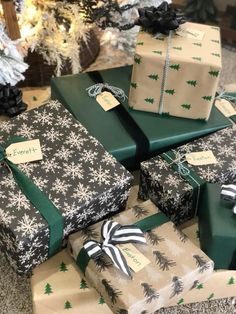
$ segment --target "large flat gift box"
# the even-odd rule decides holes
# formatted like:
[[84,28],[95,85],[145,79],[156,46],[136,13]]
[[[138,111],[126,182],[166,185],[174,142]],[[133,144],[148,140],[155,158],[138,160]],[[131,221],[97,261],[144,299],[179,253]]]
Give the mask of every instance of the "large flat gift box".
[[[52,91],[52,97],[59,100],[88,130],[94,136],[102,143],[106,150],[112,154],[115,158],[128,168],[133,168],[137,167],[136,149],[136,144],[127,129],[127,124],[126,117],[121,117],[117,108],[105,112],[97,102],[95,98],[89,97],[86,89],[98,82],[96,72],[67,76],[52,79],[51,85]],[[132,118],[148,139],[149,145],[149,152],[142,155],[140,160],[145,160],[158,153],[199,137],[231,125],[228,119],[224,116],[214,106],[208,122],[199,121],[167,116],[161,116],[154,113],[143,112],[130,109],[127,100],[122,103],[126,112]],[[128,95],[130,85],[132,66],[123,67],[105,70],[99,72],[104,82],[120,88]],[[132,131],[136,133],[135,127]]]
[[[107,304],[114,313],[132,313],[136,314],[145,311],[145,313],[152,313],[160,308],[178,300],[195,285],[196,281],[205,282],[212,274],[213,268],[213,264],[211,260],[166,218],[150,200],[121,213],[113,218],[113,223],[117,222],[126,227],[123,230],[121,226],[114,232],[109,230],[110,222],[106,226],[101,222],[70,236],[69,241],[69,248],[72,252],[73,256],[77,262],[78,267],[83,271],[87,280],[104,298]],[[85,241],[99,241],[102,227],[103,232],[107,231],[114,241],[119,241],[119,236],[129,241],[132,234],[137,236],[137,231],[130,232],[130,225],[134,225],[140,227],[145,233],[145,238],[148,244],[139,244],[136,242],[135,246],[130,247],[130,243],[122,245],[122,251],[125,259],[130,258],[128,263],[133,261],[132,269],[139,267],[139,271],[132,273],[132,279],[113,265],[108,257],[101,255],[94,259],[89,259],[83,246]],[[106,236],[104,243],[106,247],[112,244]],[[91,247],[89,242],[90,251],[96,252],[95,246]],[[119,255],[116,254],[115,261],[120,261]],[[111,252],[116,251],[112,247]]]
[[[57,101],[53,101],[37,109],[32,110],[6,122],[0,123],[0,142],[2,147],[0,151],[3,163],[0,169],[0,247],[5,253],[13,268],[20,274],[28,272],[37,265],[48,259],[53,253],[61,248],[63,240],[67,238],[69,234],[101,219],[106,215],[124,210],[131,183],[132,177],[102,146],[96,139],[89,135],[88,131]],[[4,154],[3,145],[8,146],[7,141],[16,142],[19,138],[30,139],[38,139],[41,145],[43,160],[15,165],[11,163]],[[19,154],[26,151],[22,142],[23,148],[16,150]],[[4,166],[4,161],[9,164],[8,168]]]
[[[236,216],[233,212],[234,201],[231,202],[221,199],[221,187],[217,184],[208,184],[205,185],[200,197],[199,216],[199,230],[201,247],[206,254],[210,256],[214,260],[216,269],[232,269],[236,270]],[[235,294],[236,296],[236,289]]]
[[[146,200],[150,198],[171,220],[178,224],[194,217],[197,212],[198,201],[201,188],[205,182],[211,182],[232,183],[236,182],[236,176],[235,165],[236,159],[235,155],[236,149],[236,142],[234,138],[236,134],[236,130],[228,128],[194,141],[146,161],[141,164],[139,196],[142,200]],[[202,152],[206,152],[211,151],[216,160],[216,164],[194,165],[186,162],[186,154],[200,152],[200,157],[204,160],[210,157],[202,155]],[[188,174],[182,173],[182,165],[192,172]]]
[[129,100],[129,105],[134,109],[187,118],[208,120],[210,115],[219,79],[221,68],[221,54],[220,33],[218,27],[186,22],[180,26],[181,30],[177,30],[177,35],[174,31],[168,36],[159,38],[143,31],[140,32],[138,36],[130,89]]

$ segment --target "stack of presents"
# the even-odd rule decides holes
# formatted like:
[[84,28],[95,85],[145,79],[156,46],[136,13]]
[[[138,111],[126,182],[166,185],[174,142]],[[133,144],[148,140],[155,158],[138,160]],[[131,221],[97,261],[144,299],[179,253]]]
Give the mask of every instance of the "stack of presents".
[[[94,72],[56,78],[52,80],[52,101],[0,124],[0,175],[0,246],[10,264],[18,274],[33,274],[31,281],[35,313],[122,313],[157,313],[160,308],[236,296],[236,150],[234,122],[236,115],[232,102],[236,95],[220,91],[216,94],[221,67],[221,52],[220,33],[217,27],[190,23],[186,22],[173,30],[173,25],[163,34],[150,34],[150,27],[143,27],[138,36],[134,65]],[[139,202],[131,208],[125,209],[133,178],[129,171],[140,167]],[[192,222],[192,218],[199,226],[198,238],[188,237],[184,232],[183,223]],[[140,12],[144,21],[157,13],[153,9]]]

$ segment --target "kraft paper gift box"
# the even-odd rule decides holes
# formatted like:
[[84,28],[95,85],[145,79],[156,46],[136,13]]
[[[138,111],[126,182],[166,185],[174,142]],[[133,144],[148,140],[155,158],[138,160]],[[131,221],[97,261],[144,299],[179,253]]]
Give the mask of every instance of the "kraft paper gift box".
[[[87,128],[90,133],[100,141],[108,152],[124,165],[129,168],[139,167],[138,161],[147,159],[161,152],[182,144],[228,126],[232,123],[225,117],[214,107],[208,121],[204,122],[196,120],[182,119],[175,117],[160,115],[154,113],[138,111],[130,109],[128,103],[128,98],[122,104],[128,115],[132,118],[148,139],[149,143],[149,151],[144,154],[138,159],[136,155],[137,151],[137,144],[127,130],[124,124],[126,122],[124,118],[121,119],[116,108],[112,110],[105,112],[97,102],[95,98],[89,97],[86,89],[98,82],[97,77],[97,72],[81,73],[76,75],[64,76],[52,79],[51,85],[52,93],[52,97],[59,100],[74,116],[79,121]],[[99,72],[104,82],[112,86],[120,87],[128,96],[132,69],[131,66],[103,70]],[[133,132],[137,133],[134,128]]]
[[[144,162],[141,165],[140,177],[139,198],[143,200],[151,199],[169,218],[177,224],[179,224],[194,217],[197,213],[199,195],[201,188],[205,182],[209,182],[232,183],[236,182],[236,159],[235,155],[236,147],[236,142],[234,139],[236,134],[236,130],[228,128],[215,133],[200,139],[194,141]],[[200,157],[204,159],[210,157],[202,156],[202,152],[208,151],[211,150],[216,160],[216,164],[194,165],[186,162],[182,163],[186,158],[186,154],[191,153],[201,152]],[[185,166],[191,173],[195,177],[193,179],[188,175],[182,176],[178,168],[179,160],[181,156],[181,164]]]
[[[136,244],[135,247],[148,260],[146,266],[137,272],[132,274],[132,280],[112,264],[110,259],[104,255],[95,260],[89,259],[83,247],[84,241],[89,240],[99,241],[101,232],[102,222],[96,224],[87,229],[69,236],[69,247],[78,266],[84,273],[87,280],[104,298],[107,304],[114,313],[139,313],[146,311],[145,313],[152,313],[162,307],[167,305],[172,302],[177,302],[186,292],[190,290],[196,280],[205,281],[212,275],[213,267],[212,261],[181,232],[171,223],[163,213],[159,212],[158,208],[152,202],[148,201],[140,205],[136,206],[114,217],[113,221],[125,225],[131,225],[135,224],[144,230],[150,230],[144,234],[148,244]],[[136,252],[132,258],[136,262],[142,262],[139,256]],[[155,223],[156,218],[159,222],[158,228]],[[147,226],[140,226],[145,222]],[[125,247],[123,252],[128,251]],[[133,252],[133,248],[128,252]]]
[[[89,135],[88,131],[57,101],[52,101],[46,105],[23,114],[6,122],[0,124],[0,158],[3,164],[0,168],[0,246],[13,268],[20,274],[29,272],[37,265],[46,260],[61,248],[69,234],[75,231],[101,219],[107,215],[124,209],[131,183],[132,177],[102,146],[96,139]],[[16,135],[29,139],[39,139],[42,151],[43,159],[37,161],[15,165],[10,163],[4,153],[3,146],[8,146],[7,141],[15,141],[20,139]],[[12,174],[7,169],[4,163],[10,166]],[[24,151],[25,143],[21,148],[19,152]]]
[[220,33],[218,27],[186,22],[180,28],[185,30],[180,34],[173,32],[171,38],[167,36],[166,37],[156,38],[151,34],[141,31],[138,36],[135,56],[130,88],[129,101],[129,105],[134,109],[186,118],[205,120],[209,119],[217,88],[221,69],[221,52]]
[[[220,195],[221,191],[220,185],[216,184],[206,184],[200,197],[199,212],[199,230],[201,247],[205,253],[213,259],[215,263],[215,267],[218,269],[231,269],[236,270],[236,214],[233,213],[233,209],[234,203],[221,199]],[[236,289],[235,294],[236,296]]]
[[99,314],[111,314],[110,310],[106,304],[102,296],[96,292],[96,290],[90,287],[83,276],[79,272],[77,266],[72,258],[65,249],[47,261],[34,269],[31,279],[31,284],[33,304],[33,314],[51,314],[68,313],[68,309],[70,314],[90,314],[94,313]]

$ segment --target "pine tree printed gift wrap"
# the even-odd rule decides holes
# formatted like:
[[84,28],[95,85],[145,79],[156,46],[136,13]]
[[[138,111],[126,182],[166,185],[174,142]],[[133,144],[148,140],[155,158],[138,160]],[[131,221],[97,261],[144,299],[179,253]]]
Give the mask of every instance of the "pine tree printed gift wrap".
[[[160,155],[142,163],[140,175],[139,198],[143,200],[151,199],[169,218],[177,224],[179,224],[189,219],[193,218],[196,212],[196,201],[193,205],[193,194],[198,192],[197,188],[188,183],[176,170],[173,170],[172,166]],[[176,156],[185,156],[186,153],[206,151],[211,150],[216,158],[217,162],[216,164],[197,166],[186,164],[189,169],[196,173],[202,182],[206,181],[214,183],[217,182],[228,184],[236,182],[236,142],[234,139],[236,135],[236,130],[228,128],[189,143],[171,151]]]
[[[18,168],[51,200],[63,217],[63,238],[67,237],[70,233],[99,220],[108,214],[124,209],[132,177],[112,156],[107,153],[97,140],[90,136],[85,128],[73,118],[71,114],[57,101],[53,101],[44,106],[21,115],[9,121],[0,124],[0,141],[2,145],[15,135],[31,139],[39,139],[41,144],[43,160],[24,164],[19,164]],[[51,236],[47,222],[21,191],[18,185],[5,167],[0,167],[0,246],[14,269],[20,274],[28,272],[37,265],[49,258],[49,240]]]
[[[196,280],[201,281],[205,281],[211,276],[213,269],[213,262],[181,232],[170,222],[167,220],[161,226],[155,227],[144,234],[148,245],[135,244],[136,248],[149,259],[150,263],[138,272],[133,274],[133,279],[129,278],[114,266],[109,258],[104,256],[96,260],[90,260],[85,271],[85,277],[98,292],[102,294],[107,304],[114,313],[131,313],[135,314],[148,313],[152,313],[162,307],[180,299],[186,292],[190,290]],[[158,209],[150,200],[123,212],[112,219],[123,225],[131,225],[154,214],[160,213]],[[73,256],[81,268],[78,257],[85,240],[91,239],[100,241],[101,222],[70,236],[69,241]]]
[[[218,83],[221,67],[221,48],[219,28],[200,24],[190,23],[186,23],[180,27],[189,30],[192,34],[195,30],[203,32],[203,38],[199,40],[190,38],[182,37],[173,33],[170,41],[169,50],[169,61],[167,65],[167,74],[164,76],[164,71],[165,61],[167,57],[168,43],[168,36],[164,38],[155,38],[151,35],[141,31],[138,36],[130,89],[129,102],[130,107],[134,109],[187,118],[195,119],[208,120],[214,99]],[[163,101],[161,101],[162,95],[163,90]]]
[[35,268],[31,280],[31,285],[33,300],[33,314],[57,314],[62,313],[79,314],[90,314],[94,313],[99,314],[111,314],[111,311],[105,303],[104,298],[88,285],[87,281],[81,276],[75,263],[65,249],[41,265]]

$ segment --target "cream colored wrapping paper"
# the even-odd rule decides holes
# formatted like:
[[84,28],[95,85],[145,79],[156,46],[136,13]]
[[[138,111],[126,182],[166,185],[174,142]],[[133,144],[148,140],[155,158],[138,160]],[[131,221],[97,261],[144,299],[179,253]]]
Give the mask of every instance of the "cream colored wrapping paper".
[[198,39],[188,38],[173,34],[170,43],[170,61],[167,70],[166,82],[163,91],[163,109],[161,110],[160,102],[163,79],[163,73],[166,57],[168,41],[168,37],[156,39],[151,35],[141,31],[138,36],[130,89],[129,102],[130,106],[134,109],[171,115],[173,116],[205,120],[209,118],[217,87],[221,68],[221,50],[220,33],[218,27],[192,23],[185,23],[182,27],[190,31],[197,30],[203,32],[203,39]]
[[[191,289],[196,281],[203,282],[207,280],[212,274],[213,268],[213,262],[181,232],[174,226],[172,222],[168,222],[160,226],[145,234],[148,245],[135,245],[138,250],[150,260],[150,263],[138,272],[133,274],[133,279],[131,280],[113,265],[109,265],[108,260],[103,259],[98,261],[90,260],[85,273],[85,276],[89,283],[95,287],[97,291],[102,294],[106,302],[114,313],[121,313],[138,314],[147,311],[144,313],[152,313],[162,307],[172,303],[177,303],[179,299],[183,297],[185,293]],[[146,201],[140,205],[134,207],[114,217],[114,221],[116,221],[123,225],[130,225],[159,211],[155,205],[150,201]],[[102,221],[87,229],[70,236],[69,241],[75,260],[83,246],[84,240],[89,239],[100,240],[100,236]]]
[[110,310],[104,302],[104,299],[95,290],[89,287],[86,281],[80,274],[76,265],[71,257],[66,250],[64,250],[36,268],[31,279],[31,283],[33,299],[33,314],[59,314],[63,313],[78,314],[90,314],[94,313],[99,314],[111,314]]

